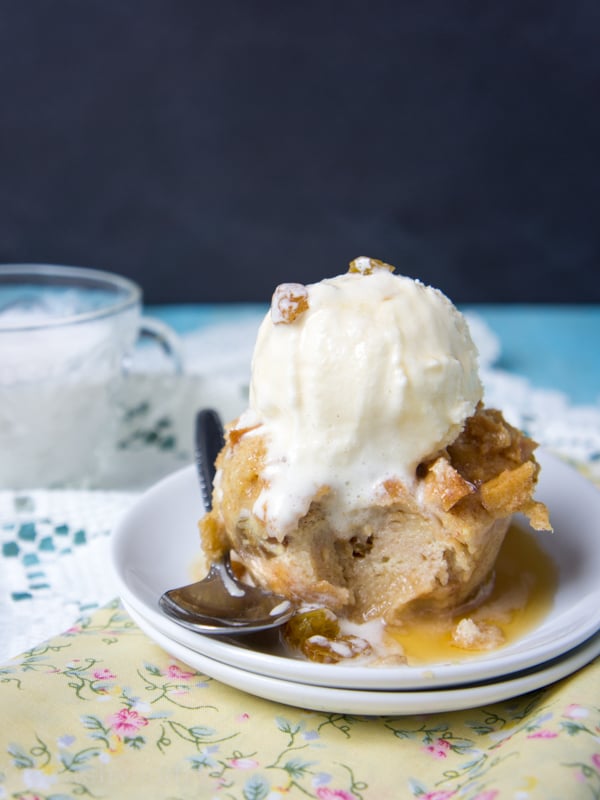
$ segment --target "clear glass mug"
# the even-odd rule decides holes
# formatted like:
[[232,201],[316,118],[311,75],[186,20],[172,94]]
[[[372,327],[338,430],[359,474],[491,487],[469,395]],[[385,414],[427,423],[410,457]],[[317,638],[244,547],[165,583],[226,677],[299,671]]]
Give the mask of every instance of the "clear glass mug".
[[176,334],[160,321],[142,315],[142,294],[139,285],[119,275],[94,269],[37,264],[0,265],[0,488],[20,489],[93,486],[98,476],[104,472],[118,426],[118,391],[140,337],[151,337],[159,343],[172,362],[175,371],[181,371],[180,347]]

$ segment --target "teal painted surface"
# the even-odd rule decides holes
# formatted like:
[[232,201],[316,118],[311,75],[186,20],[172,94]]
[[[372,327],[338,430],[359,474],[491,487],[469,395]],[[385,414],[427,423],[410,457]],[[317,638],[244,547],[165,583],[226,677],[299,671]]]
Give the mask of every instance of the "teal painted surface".
[[534,386],[541,388],[552,388],[565,392],[575,404],[600,403],[600,306],[513,306],[480,305],[467,307],[479,314],[501,341],[502,351],[497,366],[528,378]]

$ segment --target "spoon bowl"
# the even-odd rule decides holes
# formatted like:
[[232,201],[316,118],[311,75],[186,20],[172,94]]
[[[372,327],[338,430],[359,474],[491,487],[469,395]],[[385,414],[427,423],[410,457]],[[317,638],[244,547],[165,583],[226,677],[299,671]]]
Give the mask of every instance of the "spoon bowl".
[[[166,591],[159,599],[159,606],[166,615],[184,627],[201,634],[231,634],[252,633],[283,625],[293,614],[295,609],[292,603],[283,596],[240,581],[233,572],[229,552],[220,559],[213,562],[207,575],[200,581]],[[207,512],[212,508],[212,489],[215,472],[215,460],[224,442],[223,426],[218,414],[214,410],[204,409],[199,412],[196,419],[196,462],[203,504]]]
[[290,601],[284,597],[260,588],[251,586],[238,580],[232,570],[229,554],[214,562],[203,580],[165,592],[159,600],[162,610],[181,625],[196,632],[217,634],[250,633],[282,625],[292,616],[294,609]]

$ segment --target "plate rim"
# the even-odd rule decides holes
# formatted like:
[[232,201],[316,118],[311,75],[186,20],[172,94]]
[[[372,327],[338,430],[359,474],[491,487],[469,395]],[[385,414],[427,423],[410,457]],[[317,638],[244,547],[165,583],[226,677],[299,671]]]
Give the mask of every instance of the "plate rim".
[[[135,527],[136,519],[148,505],[172,494],[174,488],[182,492],[186,484],[195,485],[195,466],[190,465],[176,471],[148,489],[121,518],[111,537],[111,562],[118,590],[123,600],[152,622],[159,632],[181,645],[216,661],[256,673],[289,680],[298,680],[305,684],[368,690],[372,688],[390,690],[415,689],[425,685],[437,688],[472,683],[473,674],[490,679],[529,668],[562,655],[588,639],[600,628],[600,602],[596,619],[588,617],[574,633],[571,628],[566,635],[552,639],[552,646],[540,644],[521,654],[511,653],[510,647],[460,661],[419,666],[374,667],[352,665],[323,665],[292,657],[247,648],[221,638],[207,636],[188,631],[166,617],[158,608],[158,593],[156,607],[150,607],[132,586],[120,555],[120,550]],[[595,502],[600,502],[600,494],[590,482],[563,460],[539,448],[537,455],[542,467],[540,482],[542,488],[545,473],[563,472],[584,492],[592,491]],[[203,513],[198,493],[198,520]],[[543,621],[530,635],[544,626]]]
[[[415,714],[448,713],[504,701],[547,686],[580,670],[600,654],[600,633],[596,633],[593,637],[559,658],[523,674],[510,675],[501,680],[457,686],[404,691],[340,688],[307,684],[248,671],[214,659],[190,649],[156,630],[152,624],[131,607],[124,603],[125,608],[143,632],[170,655],[223,684],[256,697],[301,709],[327,713],[353,714],[388,717]],[[302,703],[292,701],[294,691],[302,699]]]

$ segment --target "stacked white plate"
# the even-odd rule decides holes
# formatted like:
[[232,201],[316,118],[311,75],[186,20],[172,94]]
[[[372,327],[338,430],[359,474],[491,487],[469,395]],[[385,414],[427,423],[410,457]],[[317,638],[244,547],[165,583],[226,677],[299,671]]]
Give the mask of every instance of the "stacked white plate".
[[164,591],[190,582],[192,565],[199,559],[198,520],[203,510],[194,466],[190,466],[173,474],[145,493],[123,519],[113,535],[112,558],[118,587],[125,607],[142,630],[168,653],[207,675],[233,687],[267,699],[312,710],[365,715],[390,715],[440,712],[470,708],[503,700],[540,688],[575,672],[600,654],[600,493],[573,469],[545,452],[538,453],[542,468],[537,497],[548,505],[555,533],[539,535],[539,543],[554,559],[560,575],[552,609],[538,627],[523,638],[495,651],[467,660],[416,666],[371,667],[347,664],[317,664],[293,657],[281,647],[277,633],[246,635],[228,638],[195,634],[166,617],[160,610],[157,602]]

